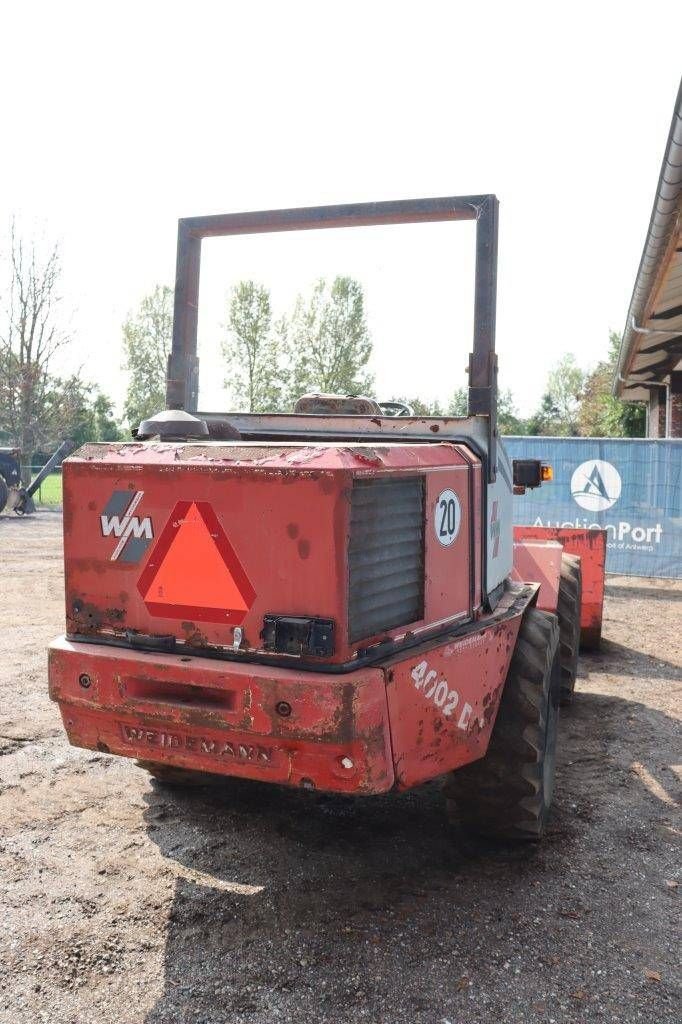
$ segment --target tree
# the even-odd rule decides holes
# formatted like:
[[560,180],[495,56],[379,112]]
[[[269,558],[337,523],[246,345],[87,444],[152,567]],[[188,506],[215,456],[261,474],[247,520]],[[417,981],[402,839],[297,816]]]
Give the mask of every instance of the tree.
[[250,280],[240,282],[232,289],[229,307],[228,332],[221,348],[229,369],[224,384],[231,390],[238,407],[251,412],[273,412],[282,410],[285,376],[280,348],[280,334],[272,334],[272,312],[269,291],[263,286]]
[[43,440],[39,447],[42,453],[50,454],[67,436],[79,446],[88,441],[106,441],[121,440],[122,433],[113,413],[113,405],[111,399],[100,391],[96,385],[83,381],[79,374],[64,378],[51,378],[47,395],[43,425]]
[[579,414],[586,374],[576,364],[575,357],[571,354],[565,354],[548,376],[546,391],[542,398],[540,407],[530,420],[528,425],[530,433],[557,436],[577,436],[579,432]]
[[129,376],[124,407],[124,416],[132,428],[136,428],[142,420],[165,408],[165,385],[168,356],[171,348],[173,320],[173,289],[157,285],[153,292],[143,298],[136,313],[128,316],[123,326],[123,343],[126,369]]
[[510,389],[499,392],[498,401],[497,418],[498,432],[502,435],[523,435],[527,433],[527,422],[519,416],[515,403],[513,395]]
[[448,407],[448,415],[456,417],[466,417],[468,414],[468,390],[465,386],[456,389],[451,398]]
[[574,435],[578,433],[579,422],[578,418],[585,378],[583,371],[578,367],[575,358],[572,354],[565,354],[548,377],[548,393],[552,402],[558,434]]
[[317,281],[307,302],[299,296],[291,319],[280,323],[280,331],[284,337],[289,367],[288,391],[291,404],[305,392],[315,392],[357,395],[372,393],[373,377],[366,369],[373,349],[365,318],[363,289],[359,282],[347,276],[337,276],[330,287],[323,278]]
[[120,426],[114,415],[113,401],[95,386],[92,401],[95,435],[93,439],[99,441],[110,441],[121,440],[124,436]]
[[[503,434],[525,434],[527,430],[527,423],[519,417],[511,390],[507,389],[498,391],[497,416],[498,433]],[[453,393],[448,406],[448,414],[452,416],[468,416],[468,388],[460,387]]]
[[411,407],[415,416],[434,417],[441,417],[445,414],[439,400],[427,401],[416,398],[406,399],[406,404]]
[[551,435],[556,432],[551,428],[555,418],[556,412],[551,395],[546,391],[542,397],[538,408],[528,420],[528,434],[536,436],[539,435]]
[[612,395],[612,386],[620,347],[621,337],[618,332],[609,331],[609,347],[607,359],[599,362],[593,371],[586,376],[579,416],[580,432],[583,436],[606,437],[643,436],[645,431],[645,406],[641,403],[624,402]]
[[58,245],[54,245],[43,255],[33,242],[27,243],[17,237],[13,223],[11,230],[9,259],[10,275],[8,298],[0,327],[0,429],[28,458],[36,448],[47,440],[49,435],[50,369],[56,352],[70,341],[70,336],[63,326],[59,315],[61,267]]

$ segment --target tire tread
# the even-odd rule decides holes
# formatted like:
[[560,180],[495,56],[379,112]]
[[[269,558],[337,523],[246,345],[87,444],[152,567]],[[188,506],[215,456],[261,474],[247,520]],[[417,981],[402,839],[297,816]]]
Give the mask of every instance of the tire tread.
[[554,668],[559,649],[559,626],[556,616],[529,607],[524,614],[516,646],[511,661],[490,743],[485,757],[450,774],[445,787],[449,810],[455,811],[460,821],[472,831],[495,838],[538,839],[543,831],[548,812],[543,791],[543,776],[548,700],[553,699],[551,689],[557,674]]
[[572,702],[577,674],[580,639],[580,618],[582,594],[582,577],[579,557],[563,553],[557,607],[560,635],[560,653],[561,671],[560,702],[563,707]]

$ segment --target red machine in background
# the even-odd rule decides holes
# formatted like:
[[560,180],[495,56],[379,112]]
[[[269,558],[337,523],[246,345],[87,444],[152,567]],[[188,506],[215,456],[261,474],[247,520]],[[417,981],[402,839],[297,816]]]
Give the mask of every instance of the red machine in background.
[[[544,829],[551,803],[559,702],[570,702],[575,680],[582,609],[594,638],[597,589],[597,540],[573,536],[565,543],[512,536],[512,491],[542,483],[540,463],[512,467],[496,432],[497,371],[494,344],[497,202],[493,195],[199,218],[180,222],[174,334],[168,377],[168,410],[142,423],[135,442],[87,445],[63,464],[67,633],[50,648],[50,691],[60,708],[71,743],[137,758],[158,778],[212,772],[344,793],[378,794],[445,775],[447,800],[460,820],[475,830],[500,837],[538,838]],[[477,244],[474,348],[470,361],[469,417],[433,419],[391,415],[371,400],[312,395],[298,403],[295,415],[197,414],[196,324],[201,239],[209,235],[462,219],[476,220]],[[590,553],[590,602],[582,602],[581,558],[565,553],[569,546],[580,555]]]

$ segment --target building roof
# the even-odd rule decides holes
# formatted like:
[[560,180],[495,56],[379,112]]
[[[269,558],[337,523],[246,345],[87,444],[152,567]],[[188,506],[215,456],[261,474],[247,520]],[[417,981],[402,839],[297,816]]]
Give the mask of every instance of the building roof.
[[634,286],[622,339],[613,387],[614,394],[628,400],[647,400],[650,392],[645,382],[660,382],[682,362],[682,81],[677,97],[645,243]]

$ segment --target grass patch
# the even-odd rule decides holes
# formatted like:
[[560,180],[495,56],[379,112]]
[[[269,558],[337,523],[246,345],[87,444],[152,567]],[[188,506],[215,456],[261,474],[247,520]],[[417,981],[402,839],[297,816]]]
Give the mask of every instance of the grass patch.
[[48,475],[42,482],[34,497],[34,501],[37,505],[50,506],[62,506],[62,476],[61,472],[56,472]]

